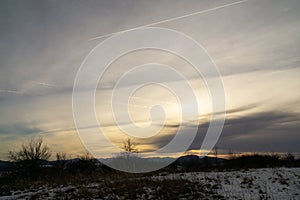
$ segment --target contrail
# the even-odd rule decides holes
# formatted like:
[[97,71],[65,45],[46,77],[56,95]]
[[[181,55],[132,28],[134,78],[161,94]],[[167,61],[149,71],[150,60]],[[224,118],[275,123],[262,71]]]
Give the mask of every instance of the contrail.
[[44,82],[40,82],[31,80],[31,82],[32,82],[38,85],[49,87],[57,87],[57,85],[51,84]]
[[[24,89],[20,91],[21,90],[14,90],[4,89],[0,89],[0,93],[5,93],[20,94],[25,94],[28,89],[29,88],[25,89]],[[57,87],[59,86],[51,84],[48,83],[35,81],[31,80],[30,82],[32,82],[32,83],[46,87],[52,87],[50,88]],[[29,89],[31,89],[30,87]]]
[[17,94],[22,94],[22,92],[15,90],[10,90],[0,89],[0,92],[12,93]]
[[116,32],[103,35],[91,38],[87,41],[90,41],[107,37],[117,34],[126,32],[142,28],[156,25],[160,24],[177,20],[200,14],[206,13],[220,9],[243,3],[250,1],[248,0],[240,0],[242,1],[238,1],[231,3],[223,5],[208,9],[192,13],[176,17],[167,19],[165,20],[160,21],[148,24],[125,30]]

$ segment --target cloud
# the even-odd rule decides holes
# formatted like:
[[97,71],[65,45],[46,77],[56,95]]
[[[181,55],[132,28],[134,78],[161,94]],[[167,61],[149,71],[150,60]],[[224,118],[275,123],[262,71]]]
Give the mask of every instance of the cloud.
[[43,130],[29,124],[23,124],[19,123],[21,124],[14,124],[4,125],[0,125],[0,132],[1,142],[5,141],[4,140],[8,141],[9,140],[16,140],[21,137],[32,136],[42,132]]
[[0,89],[0,93],[9,93],[18,94],[22,94],[22,92],[17,90],[10,90],[4,89]]
[[[300,141],[300,134],[299,136],[300,127],[299,123],[300,119],[299,115],[295,113],[287,113],[278,111],[272,111],[268,112],[252,113],[244,115],[226,119],[226,121],[220,138],[217,144],[218,147],[224,149],[231,149],[237,151],[280,151],[285,152],[289,151],[296,152],[300,152],[300,148],[295,144]],[[210,122],[206,122],[198,125],[198,132],[196,137],[189,149],[190,150],[199,150]],[[154,149],[161,148],[170,142],[176,133],[172,133],[161,136],[157,136],[148,141],[148,145],[152,145]],[[196,125],[190,125],[186,124],[184,128],[184,134],[189,134],[190,131],[194,129]]]
[[59,87],[56,85],[44,82],[35,81],[31,81],[34,83],[38,85],[49,87]]

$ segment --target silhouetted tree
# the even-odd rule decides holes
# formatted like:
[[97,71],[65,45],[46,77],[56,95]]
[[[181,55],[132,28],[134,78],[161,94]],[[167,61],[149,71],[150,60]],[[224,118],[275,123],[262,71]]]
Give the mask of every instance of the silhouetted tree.
[[133,153],[138,153],[137,145],[133,140],[131,137],[128,137],[127,139],[123,141],[123,146],[121,148],[125,151],[121,153],[121,157],[129,158],[132,154]]
[[286,157],[285,155],[285,160],[289,162],[293,162],[295,159],[294,155],[291,153],[287,153]]
[[58,161],[62,161],[67,159],[67,157],[66,153],[62,152],[58,152],[57,154],[56,152],[56,160]]
[[20,149],[16,151],[9,151],[9,156],[10,160],[16,162],[25,170],[33,170],[39,167],[41,167],[42,163],[46,161],[50,158],[51,155],[49,147],[45,144],[42,137],[32,137],[28,143],[24,143],[22,144]]
[[216,166],[218,166],[218,149],[217,145],[214,149],[215,163]]
[[123,140],[123,144],[122,149],[126,151],[127,152],[133,153],[137,153],[138,151],[137,146],[135,142],[133,142],[133,139],[129,137],[124,141]]
[[58,168],[65,169],[66,167],[67,154],[64,152],[57,152],[56,155],[56,161],[54,166]]
[[97,166],[96,167],[96,163],[99,162],[88,152],[86,152],[86,153],[80,156],[78,156],[79,158],[79,160],[71,164],[68,168],[70,172],[75,173],[85,174],[85,175],[89,174],[95,170]]

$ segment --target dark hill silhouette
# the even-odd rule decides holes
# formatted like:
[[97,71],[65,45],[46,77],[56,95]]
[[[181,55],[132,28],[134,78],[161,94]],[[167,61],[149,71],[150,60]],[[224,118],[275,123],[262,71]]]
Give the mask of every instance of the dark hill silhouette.
[[179,157],[173,164],[173,166],[178,166],[182,168],[191,169],[206,168],[210,167],[221,166],[225,164],[226,162],[226,160],[221,158],[212,157],[204,156],[206,157],[201,157],[194,155],[187,155],[185,156]]
[[[196,155],[188,155],[179,157],[179,158],[163,170],[186,170],[190,171],[195,170],[209,170],[218,168],[219,169],[227,169],[250,168],[275,167],[285,166],[286,167],[300,167],[300,159],[297,159],[291,156],[281,157],[277,155],[253,154],[249,155],[244,155],[236,157],[230,159],[226,159],[204,156],[206,157],[200,157]],[[95,170],[96,168],[106,172],[111,171],[115,171],[100,162],[104,159],[89,159],[75,158],[65,160],[49,161],[43,160],[38,168],[52,170],[57,170],[59,169],[65,172],[69,171],[76,173],[88,172]],[[22,168],[22,163],[13,162],[5,161],[0,161],[0,172],[5,172],[17,170],[18,171],[26,170]],[[163,158],[156,157],[152,158],[144,158],[147,160],[154,163],[157,162],[167,162],[169,158]],[[108,158],[106,161],[112,160]]]
[[1,161],[0,159],[0,172],[7,171],[9,171],[15,169],[16,165],[15,167],[15,163],[7,161]]

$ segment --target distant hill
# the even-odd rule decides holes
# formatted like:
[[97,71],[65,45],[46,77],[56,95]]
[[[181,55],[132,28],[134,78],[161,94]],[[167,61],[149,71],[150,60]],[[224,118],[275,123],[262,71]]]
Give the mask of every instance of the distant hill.
[[206,157],[201,157],[194,155],[187,155],[185,156],[179,157],[174,163],[174,165],[179,166],[187,167],[191,168],[206,167],[212,166],[223,165],[226,161],[226,159],[212,157],[204,156]]
[[15,169],[15,164],[11,162],[7,161],[1,161],[0,159],[0,172],[7,171],[9,171],[13,169],[14,167]]
[[[196,155],[190,155],[182,156],[175,160],[170,157],[156,157],[144,158],[136,157],[139,159],[145,159],[146,166],[147,163],[156,165],[157,163],[161,164],[165,164],[173,170],[179,169],[180,170],[195,170],[202,169],[206,170],[218,168],[248,168],[271,167],[285,166],[288,167],[300,167],[300,159],[296,159],[293,157],[283,157],[281,158],[277,156],[267,155],[262,155],[257,154],[253,155],[247,155],[230,159],[229,160],[225,159],[205,156],[206,157],[200,157]],[[113,158],[96,159],[86,160],[78,158],[73,159],[64,160],[58,161],[43,161],[40,167],[48,168],[57,167],[63,169],[70,169],[74,170],[81,169],[91,169],[96,167],[100,167],[106,170],[110,168],[103,164],[107,163],[120,161],[119,159]],[[7,161],[0,161],[0,172],[5,172],[17,169],[18,165],[15,163]],[[169,165],[167,164],[172,163]]]
[[[168,157],[156,157],[144,158],[148,161],[156,163],[173,163],[170,165],[176,166],[187,167],[191,167],[193,168],[203,166],[214,166],[218,164],[222,165],[225,161],[224,159],[218,158],[218,159],[211,157],[206,157],[200,158],[199,156],[193,155],[186,155],[188,156],[184,156],[177,158],[179,159],[174,160],[174,158]],[[57,161],[44,161],[43,166],[44,167],[48,167],[57,166],[63,164],[63,166],[68,167],[74,165],[80,164],[80,162],[82,162],[79,158],[76,158],[72,159]],[[15,163],[7,161],[0,161],[0,171],[7,171],[12,169],[15,167]],[[113,158],[107,158],[103,159],[92,159],[91,162],[92,163],[98,166],[102,166],[102,163],[107,163],[111,162],[115,159]]]

